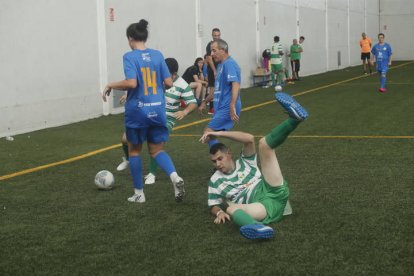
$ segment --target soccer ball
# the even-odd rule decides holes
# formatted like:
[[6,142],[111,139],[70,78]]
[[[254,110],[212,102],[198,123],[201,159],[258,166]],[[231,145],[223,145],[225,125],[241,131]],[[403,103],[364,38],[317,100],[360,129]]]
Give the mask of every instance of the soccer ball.
[[282,91],[282,86],[278,85],[275,86],[275,91],[277,92]]
[[102,170],[97,173],[95,177],[95,183],[96,185],[99,189],[108,190],[112,188],[114,184],[114,178],[113,174],[109,171],[105,170]]

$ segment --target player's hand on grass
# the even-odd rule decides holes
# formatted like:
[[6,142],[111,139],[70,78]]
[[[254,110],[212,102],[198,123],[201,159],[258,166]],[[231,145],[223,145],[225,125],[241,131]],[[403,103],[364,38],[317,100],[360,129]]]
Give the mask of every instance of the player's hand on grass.
[[220,212],[214,220],[214,223],[217,224],[225,223],[227,219],[227,221],[230,221],[231,220],[229,215],[225,212],[224,211]]
[[181,120],[187,115],[185,111],[179,111],[174,114],[176,119],[179,120]]

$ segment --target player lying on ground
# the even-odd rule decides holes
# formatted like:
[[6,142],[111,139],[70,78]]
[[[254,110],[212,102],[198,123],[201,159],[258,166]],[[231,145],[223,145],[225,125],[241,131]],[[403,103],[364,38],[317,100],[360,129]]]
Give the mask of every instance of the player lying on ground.
[[231,220],[240,227],[240,234],[249,239],[260,239],[273,237],[275,231],[270,227],[265,225],[282,219],[286,207],[287,214],[292,212],[288,203],[289,191],[288,185],[281,172],[274,149],[283,143],[291,132],[303,121],[308,117],[307,111],[289,95],[285,93],[276,93],[276,99],[289,114],[289,118],[275,128],[259,141],[259,155],[261,166],[261,171],[258,167],[254,136],[246,132],[228,131],[206,132],[199,140],[204,143],[210,136],[221,137],[236,141],[243,144],[241,157],[235,161],[232,158],[232,154],[229,148],[221,143],[216,144],[210,148],[210,158],[217,171],[210,179],[208,193],[208,205],[211,209],[211,214],[215,216],[214,223],[219,224]]

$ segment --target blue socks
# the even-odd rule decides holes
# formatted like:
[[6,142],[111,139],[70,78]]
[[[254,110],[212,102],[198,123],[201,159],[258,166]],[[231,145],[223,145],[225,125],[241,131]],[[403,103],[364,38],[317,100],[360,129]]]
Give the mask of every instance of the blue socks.
[[143,189],[142,170],[143,170],[142,165],[142,160],[140,156],[129,156],[129,165],[131,173],[133,180],[133,184],[135,189],[143,190],[141,189]]
[[172,174],[170,173],[176,172],[175,166],[174,166],[173,162],[168,154],[164,151],[160,151],[154,158],[158,165],[162,168],[165,173],[169,176]]
[[380,78],[380,82],[381,88],[385,88],[386,79],[386,75],[385,73],[381,73]]

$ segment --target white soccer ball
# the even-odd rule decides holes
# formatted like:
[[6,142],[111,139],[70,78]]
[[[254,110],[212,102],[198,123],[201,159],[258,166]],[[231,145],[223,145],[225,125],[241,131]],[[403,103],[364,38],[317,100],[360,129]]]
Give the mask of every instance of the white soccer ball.
[[113,174],[109,171],[105,170],[102,170],[97,173],[95,177],[95,183],[96,185],[99,189],[108,190],[112,188],[114,184],[114,178]]
[[277,92],[282,91],[282,86],[278,85],[275,86],[275,91]]

